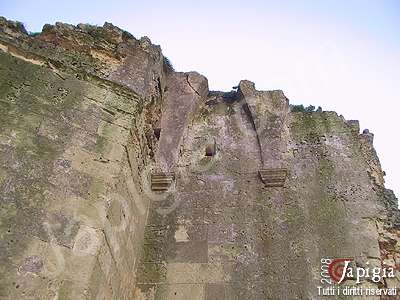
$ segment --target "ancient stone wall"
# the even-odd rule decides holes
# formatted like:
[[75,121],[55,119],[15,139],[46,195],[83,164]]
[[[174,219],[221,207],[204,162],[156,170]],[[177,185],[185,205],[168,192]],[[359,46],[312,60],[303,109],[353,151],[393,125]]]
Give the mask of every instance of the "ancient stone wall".
[[[383,174],[373,147],[370,133],[359,133],[353,122],[348,122],[333,112],[290,112],[288,101],[281,91],[256,91],[253,82],[241,81],[238,92],[224,93],[210,93],[185,132],[180,149],[180,155],[175,168],[176,182],[164,195],[151,204],[149,218],[145,229],[144,254],[138,274],[138,284],[135,296],[140,299],[319,299],[317,286],[321,286],[321,259],[351,257],[358,266],[387,266],[398,267],[398,213],[394,195],[383,187]],[[400,279],[398,273],[394,279],[383,279],[377,284],[364,280],[360,286],[397,287]],[[268,176],[276,179],[275,173],[285,170],[279,184],[269,185]],[[207,155],[208,145],[215,145],[215,154]],[[353,285],[354,281],[348,280],[346,284]]]
[[[46,25],[38,36],[30,37],[21,24],[0,18],[0,284],[0,299],[318,299],[321,257],[352,257],[358,265],[400,267],[399,216],[395,195],[384,187],[384,174],[373,146],[373,134],[368,131],[361,132],[357,121],[345,119],[334,112],[291,112],[288,100],[281,90],[257,91],[251,81],[241,81],[237,89],[228,93],[208,91],[207,78],[195,72],[173,72],[164,62],[160,47],[153,45],[148,38],[136,39],[128,33],[108,23],[101,27],[82,24],[75,26],[66,24]],[[362,286],[394,287],[399,285],[400,276],[375,283],[363,281]]]
[[149,201],[145,188],[146,179],[142,176],[150,165],[156,140],[151,123],[160,112],[163,76],[162,57],[159,48],[150,44],[147,39],[137,40],[108,23],[102,28],[84,25],[78,27],[62,24],[47,26],[39,37],[31,38],[15,23],[0,19],[0,104],[1,109],[0,162],[0,185],[1,197],[0,210],[1,264],[0,299],[132,299],[136,280],[134,271],[140,254]]

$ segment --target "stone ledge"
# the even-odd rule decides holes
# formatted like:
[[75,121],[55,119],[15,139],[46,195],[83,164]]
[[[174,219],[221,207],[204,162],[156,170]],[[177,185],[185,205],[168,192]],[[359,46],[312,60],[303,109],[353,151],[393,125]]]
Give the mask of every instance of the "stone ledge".
[[272,168],[270,169],[261,169],[259,172],[261,179],[267,187],[283,187],[288,173],[288,170],[285,168]]

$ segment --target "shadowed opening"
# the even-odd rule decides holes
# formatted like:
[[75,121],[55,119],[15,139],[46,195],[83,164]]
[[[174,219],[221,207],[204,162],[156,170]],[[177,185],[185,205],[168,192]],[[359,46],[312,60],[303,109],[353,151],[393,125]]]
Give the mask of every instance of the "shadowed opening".
[[207,145],[205,152],[205,156],[210,157],[214,156],[215,154],[215,144],[211,144]]
[[160,138],[161,128],[155,128],[154,130],[154,134],[158,141]]

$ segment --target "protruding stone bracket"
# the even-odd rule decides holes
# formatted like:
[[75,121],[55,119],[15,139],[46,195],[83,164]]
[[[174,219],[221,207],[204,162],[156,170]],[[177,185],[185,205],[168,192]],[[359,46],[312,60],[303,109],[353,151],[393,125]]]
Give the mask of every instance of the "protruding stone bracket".
[[283,187],[287,177],[288,171],[286,168],[269,168],[267,169],[263,169],[259,170],[259,172],[261,179],[264,183],[266,187]]
[[151,174],[151,187],[152,191],[158,191],[163,192],[168,190],[174,181],[175,179],[175,173],[171,172],[172,173],[157,173]]

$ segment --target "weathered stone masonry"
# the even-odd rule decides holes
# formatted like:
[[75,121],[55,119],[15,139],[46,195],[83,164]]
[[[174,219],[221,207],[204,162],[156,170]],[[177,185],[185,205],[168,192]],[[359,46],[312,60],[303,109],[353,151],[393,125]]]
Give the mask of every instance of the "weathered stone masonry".
[[[0,299],[316,299],[321,257],[354,257],[359,264],[399,266],[400,262],[397,199],[384,185],[383,173],[373,146],[373,135],[365,130],[361,135],[357,121],[347,121],[333,112],[291,112],[288,100],[281,91],[257,91],[251,81],[241,81],[236,92],[209,92],[207,78],[195,72],[175,72],[166,66],[160,49],[146,38],[138,39],[107,22],[102,28],[83,24],[76,26],[66,24],[46,25],[38,36],[30,37],[19,23],[0,19]],[[384,280],[376,286],[398,286],[400,278],[398,273],[394,280]]]
[[1,272],[0,299],[84,299],[88,298],[107,299],[132,299],[136,280],[134,271],[141,251],[143,231],[150,199],[144,195],[142,174],[152,158],[156,140],[152,134],[152,120],[157,118],[163,85],[162,55],[159,48],[150,44],[147,38],[137,41],[127,33],[109,24],[101,28],[83,25],[77,27],[61,24],[46,26],[41,35],[33,39],[14,23],[1,19],[0,40],[1,50],[0,54],[1,152],[1,228]]

